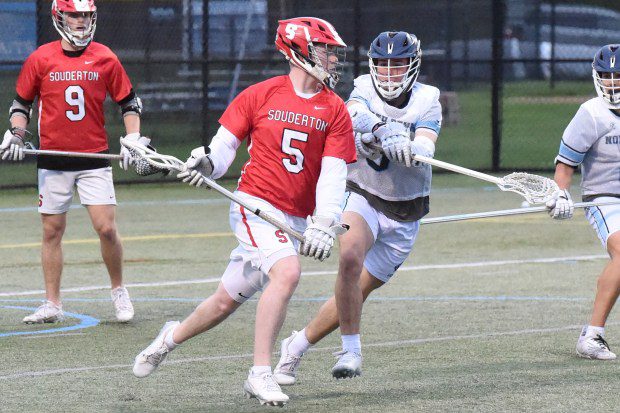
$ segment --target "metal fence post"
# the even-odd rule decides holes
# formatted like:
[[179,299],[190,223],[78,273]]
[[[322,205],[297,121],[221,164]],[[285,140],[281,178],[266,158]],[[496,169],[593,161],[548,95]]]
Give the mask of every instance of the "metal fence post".
[[354,8],[354,19],[355,23],[354,25],[355,29],[354,36],[354,43],[353,48],[354,52],[354,58],[353,62],[354,66],[353,70],[355,79],[360,75],[360,56],[361,34],[361,16],[362,12],[361,7],[361,0],[356,0]]
[[209,133],[209,97],[208,93],[209,73],[209,61],[208,63],[209,55],[208,43],[209,35],[209,0],[203,0],[202,19],[202,90],[202,142],[205,147],[210,144],[211,137]]
[[493,37],[492,60],[492,171],[499,171],[501,167],[500,159],[501,151],[502,111],[503,68],[503,37],[505,18],[505,7],[504,0],[496,0],[491,2],[493,3]]

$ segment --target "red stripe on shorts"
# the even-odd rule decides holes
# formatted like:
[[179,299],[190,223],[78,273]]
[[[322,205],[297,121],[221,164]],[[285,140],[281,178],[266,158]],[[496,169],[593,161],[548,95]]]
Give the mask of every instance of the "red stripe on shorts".
[[245,225],[250,239],[252,244],[254,247],[258,247],[251,232],[251,230],[247,221],[247,218],[245,212],[245,208],[242,206],[240,206],[240,211],[242,215],[242,220]]

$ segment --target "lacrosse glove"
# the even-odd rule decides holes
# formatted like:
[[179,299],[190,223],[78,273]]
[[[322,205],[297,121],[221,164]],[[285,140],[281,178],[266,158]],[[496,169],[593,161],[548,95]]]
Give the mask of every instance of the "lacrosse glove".
[[371,147],[367,144],[369,144],[377,141],[372,133],[355,133],[355,144],[358,155],[362,157],[374,159],[378,157],[381,154],[378,150]]
[[574,211],[574,204],[572,200],[569,192],[565,189],[560,189],[554,193],[551,199],[545,203],[551,218],[560,220],[572,218]]
[[307,219],[308,226],[304,232],[304,241],[300,243],[298,250],[301,255],[315,258],[322,261],[329,257],[337,235],[342,235],[348,230],[348,226],[344,224],[336,222],[332,218],[319,216],[308,216]]
[[205,177],[210,178],[213,172],[214,167],[211,158],[209,157],[210,149],[209,147],[200,146],[200,147],[193,149],[185,164],[187,169],[176,176],[178,178],[192,186],[201,187],[205,181]]
[[24,151],[24,142],[22,136],[18,133],[25,133],[26,131],[20,128],[11,128],[5,132],[2,142],[0,145],[0,153],[2,157],[2,160],[19,161],[23,160],[25,156]]
[[[129,169],[129,166],[134,164],[135,159],[130,150],[121,144],[121,149],[120,154],[123,158],[119,162],[119,166],[126,171]],[[148,138],[140,135],[140,133],[132,133],[128,134],[124,137],[125,139],[142,146],[146,149],[147,145],[152,141]]]

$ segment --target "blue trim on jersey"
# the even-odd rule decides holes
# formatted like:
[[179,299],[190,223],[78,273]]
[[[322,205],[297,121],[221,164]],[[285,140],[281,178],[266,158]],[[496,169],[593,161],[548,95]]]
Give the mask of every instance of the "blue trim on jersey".
[[434,131],[438,136],[441,128],[439,121],[421,121],[423,122],[419,122],[411,126],[416,130],[419,128],[425,128]]
[[353,93],[352,91],[350,98],[344,103],[347,104],[352,100],[354,100],[364,103],[369,109],[370,105],[369,102],[364,98],[363,97],[356,94],[355,96]]
[[576,164],[581,164],[585,157],[585,152],[581,152],[576,150],[572,148],[568,145],[562,140],[560,144],[559,153],[560,156]]

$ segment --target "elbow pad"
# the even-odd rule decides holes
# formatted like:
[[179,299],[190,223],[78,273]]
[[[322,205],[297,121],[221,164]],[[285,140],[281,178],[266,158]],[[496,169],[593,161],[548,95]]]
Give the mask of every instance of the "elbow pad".
[[124,117],[128,115],[134,115],[141,116],[143,107],[141,99],[132,91],[129,96],[124,99],[118,103],[121,109],[121,112]]
[[25,118],[29,122],[31,118],[32,114],[32,102],[27,102],[17,96],[12,103],[9,110],[9,120],[14,116],[19,116]]

